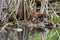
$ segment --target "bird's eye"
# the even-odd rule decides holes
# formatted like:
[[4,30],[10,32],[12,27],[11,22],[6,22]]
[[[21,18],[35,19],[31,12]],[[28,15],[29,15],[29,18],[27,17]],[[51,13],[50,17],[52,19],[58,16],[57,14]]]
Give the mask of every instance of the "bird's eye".
[[57,13],[58,16],[60,16],[60,13]]

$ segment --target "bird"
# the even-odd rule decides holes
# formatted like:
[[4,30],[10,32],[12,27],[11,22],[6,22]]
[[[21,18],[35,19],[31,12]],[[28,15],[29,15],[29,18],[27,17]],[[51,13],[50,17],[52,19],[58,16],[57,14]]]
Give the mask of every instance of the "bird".
[[45,14],[41,14],[38,10],[38,12],[31,13],[30,17],[27,19],[33,22],[34,23],[39,23],[39,22],[44,20]]
[[32,20],[33,21],[37,19],[41,16],[39,12],[36,12],[31,14]]
[[47,22],[49,23],[45,24],[46,28],[50,29],[51,30],[53,28],[55,28],[55,22]]

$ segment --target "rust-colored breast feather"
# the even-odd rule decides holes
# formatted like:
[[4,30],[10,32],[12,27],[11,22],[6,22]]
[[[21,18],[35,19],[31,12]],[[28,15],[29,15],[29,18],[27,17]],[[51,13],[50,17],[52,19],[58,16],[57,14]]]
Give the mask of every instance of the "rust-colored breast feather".
[[39,12],[35,12],[37,13],[34,13],[31,15],[32,17],[37,19],[38,18],[40,17],[40,13]]

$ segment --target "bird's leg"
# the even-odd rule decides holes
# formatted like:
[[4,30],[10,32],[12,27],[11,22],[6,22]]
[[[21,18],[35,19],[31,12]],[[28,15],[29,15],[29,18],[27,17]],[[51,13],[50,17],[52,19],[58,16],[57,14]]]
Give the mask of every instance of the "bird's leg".
[[36,19],[37,18],[33,18],[32,21],[35,21]]
[[42,32],[40,32],[41,40],[45,40],[44,37],[44,33]]

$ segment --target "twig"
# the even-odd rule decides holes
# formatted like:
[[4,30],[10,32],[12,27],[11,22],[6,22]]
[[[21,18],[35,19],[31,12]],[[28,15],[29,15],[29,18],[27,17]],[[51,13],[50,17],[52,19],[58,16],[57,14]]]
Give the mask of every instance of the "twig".
[[12,23],[8,23],[6,24],[2,27],[0,32],[2,32],[8,25],[12,25]]

